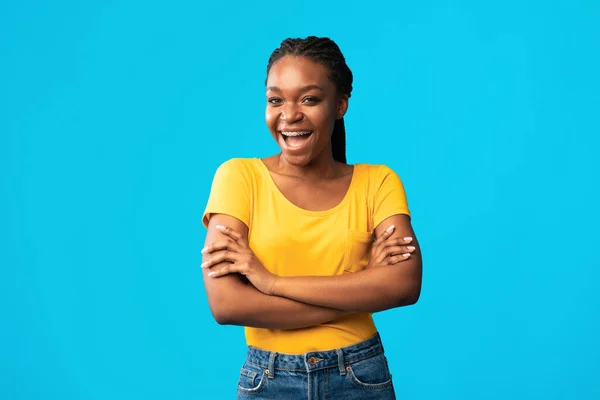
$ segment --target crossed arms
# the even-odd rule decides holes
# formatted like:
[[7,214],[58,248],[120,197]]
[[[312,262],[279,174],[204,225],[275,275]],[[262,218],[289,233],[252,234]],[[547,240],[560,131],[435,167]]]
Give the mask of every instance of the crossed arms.
[[[394,265],[384,265],[366,269],[355,273],[330,276],[298,277],[279,278],[270,295],[262,292],[255,287],[244,282],[240,274],[233,273],[217,277],[209,277],[210,270],[225,268],[229,262],[224,262],[203,270],[204,283],[211,311],[218,324],[226,324],[275,329],[293,329],[306,327],[334,320],[354,312],[375,312],[416,303],[419,297],[421,288],[422,264],[421,252],[408,216],[404,215],[394,215],[383,221],[375,230],[376,237],[380,237],[389,226],[394,225],[395,229],[387,240],[405,237],[413,237],[411,244],[415,249],[407,260]],[[219,225],[231,228],[247,240],[248,230],[247,226],[236,218],[222,214],[214,214],[210,219],[205,243],[207,247],[216,242],[227,240],[227,236],[215,227]],[[210,254],[204,254],[203,263],[211,259]]]

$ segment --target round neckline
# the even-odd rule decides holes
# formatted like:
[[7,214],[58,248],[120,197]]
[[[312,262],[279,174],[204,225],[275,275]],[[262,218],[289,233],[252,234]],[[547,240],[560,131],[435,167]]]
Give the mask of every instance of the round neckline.
[[354,164],[350,184],[342,200],[335,206],[326,210],[314,211],[305,209],[295,204],[284,195],[276,184],[270,171],[262,159],[258,158],[254,159],[260,164],[263,171],[267,174],[269,183],[273,188],[273,190],[280,199],[291,207],[301,213],[311,216],[322,216],[334,213],[345,206],[351,196],[352,191],[353,192],[358,172],[357,172],[359,164]]

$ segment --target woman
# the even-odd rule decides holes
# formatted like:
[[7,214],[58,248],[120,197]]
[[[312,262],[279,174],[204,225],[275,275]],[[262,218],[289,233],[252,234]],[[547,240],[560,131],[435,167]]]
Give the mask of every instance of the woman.
[[352,75],[338,46],[328,38],[309,37],[305,39],[286,39],[271,55],[267,69],[266,92],[266,123],[282,152],[264,159],[231,159],[220,166],[215,175],[203,222],[208,229],[202,267],[206,291],[212,313],[218,323],[244,326],[249,349],[238,383],[238,399],[393,399],[395,394],[381,341],[370,313],[416,303],[421,287],[421,254],[411,226],[405,193],[400,178],[390,169],[382,165],[346,164],[344,116],[352,88]]

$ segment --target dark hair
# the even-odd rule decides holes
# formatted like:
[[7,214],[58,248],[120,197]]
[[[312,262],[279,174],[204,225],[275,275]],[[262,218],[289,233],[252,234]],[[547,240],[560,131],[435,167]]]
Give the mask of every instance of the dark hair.
[[[336,86],[338,95],[342,95],[351,96],[353,77],[352,73],[346,63],[345,59],[338,46],[335,42],[328,38],[321,37],[310,36],[304,39],[298,38],[291,38],[285,39],[277,49],[270,56],[267,68],[267,76],[273,64],[285,56],[290,55],[307,57],[314,62],[324,65],[330,70],[330,78]],[[333,158],[339,162],[346,163],[346,138],[345,127],[343,118],[335,121],[332,136],[332,144]]]

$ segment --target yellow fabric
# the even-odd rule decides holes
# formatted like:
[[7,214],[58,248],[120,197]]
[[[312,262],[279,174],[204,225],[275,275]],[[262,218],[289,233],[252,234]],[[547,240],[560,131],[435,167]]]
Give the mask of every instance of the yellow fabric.
[[[325,276],[355,272],[367,267],[375,227],[385,219],[396,214],[409,214],[404,188],[398,175],[388,167],[381,165],[355,164],[349,189],[343,200],[335,207],[325,211],[310,211],[299,208],[284,197],[275,184],[265,164],[259,158],[245,159],[238,158],[225,161],[216,171],[202,223],[207,226],[211,214],[221,213],[236,217],[249,227],[249,243],[251,248],[267,269],[280,276]],[[246,340],[248,345],[276,352],[298,354],[318,350],[326,350],[348,346],[367,339],[377,332],[370,313],[358,313],[336,321],[307,328],[291,330],[269,329],[245,327]]]

